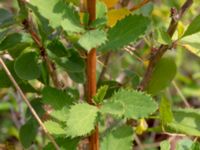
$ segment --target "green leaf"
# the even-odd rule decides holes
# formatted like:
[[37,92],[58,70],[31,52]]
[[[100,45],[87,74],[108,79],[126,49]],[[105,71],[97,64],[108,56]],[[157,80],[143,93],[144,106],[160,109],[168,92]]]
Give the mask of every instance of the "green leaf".
[[14,23],[14,19],[12,14],[8,11],[6,9],[0,8],[0,28],[6,27]]
[[150,20],[146,17],[139,15],[130,15],[121,20],[112,28],[108,31],[108,42],[107,42],[98,49],[100,51],[108,51],[112,50],[116,51],[132,42],[135,42],[140,37],[145,34],[146,31],[150,23]]
[[[45,114],[45,110],[44,110],[42,102],[41,104],[41,99],[35,99],[31,101],[31,105],[37,113],[39,117],[41,117]],[[33,116],[29,108],[27,108],[26,113],[26,118],[32,118]]]
[[[59,138],[55,139],[56,143],[60,146],[60,150],[66,150],[66,148],[69,150],[77,150],[79,139],[80,138],[73,138],[75,139],[67,138]],[[53,150],[55,148],[53,144],[52,143],[48,143],[44,148],[43,150]]]
[[93,98],[95,102],[95,103],[99,104],[103,101],[108,89],[108,87],[109,86],[106,85],[102,86],[98,89],[96,94]]
[[156,111],[157,107],[157,103],[150,97],[152,96],[150,96],[145,93],[133,90],[127,90],[121,89],[113,95],[110,99],[110,101],[115,102],[119,102],[123,104],[124,110],[124,116],[129,119],[129,118],[136,119],[143,118],[147,117]]
[[73,99],[67,94],[67,92],[54,88],[50,87],[44,87],[44,89],[42,91],[43,99],[42,97],[42,102],[46,104],[50,104],[54,109],[60,109],[64,107],[64,106],[68,107],[73,103]]
[[190,139],[184,138],[186,139],[183,139],[177,142],[176,149],[177,150],[200,150],[200,143],[198,142],[194,142]]
[[79,6],[80,2],[79,0],[64,0],[68,3],[71,3],[75,5]]
[[173,123],[169,123],[165,126],[165,130],[172,133],[180,133],[192,136],[200,136],[200,132],[199,130],[189,126],[175,122],[171,122]]
[[7,76],[8,75],[4,72],[5,71],[1,69],[0,72],[0,88],[6,88],[12,86],[12,84],[10,80]]
[[200,143],[198,142],[194,142],[191,147],[191,150],[200,150]]
[[190,52],[199,57],[200,57],[200,41],[199,43],[200,39],[200,33],[198,33],[182,38],[180,41],[180,45]]
[[53,31],[52,27],[49,24],[49,20],[43,17],[38,10],[38,8],[32,5],[29,5],[27,2],[27,5],[34,14],[36,16],[33,16],[35,21],[38,26],[38,30],[41,36],[41,39],[43,42],[49,39],[50,35]]
[[85,79],[86,81],[85,76],[85,72],[68,72],[69,77],[75,82],[80,83],[85,83]]
[[104,28],[107,22],[107,14],[106,16],[107,11],[108,11],[106,6],[104,2],[98,1],[97,0],[96,7],[96,21],[95,19],[92,23],[91,21],[90,27],[95,29],[100,28],[104,27],[102,28]]
[[132,148],[133,142],[132,144],[133,138],[133,129],[130,127],[125,125],[120,127],[119,127],[114,130],[110,132],[108,132],[108,134],[104,137],[102,142],[101,145],[101,150],[132,150]]
[[171,103],[168,101],[170,100],[168,100],[164,97],[163,97],[160,104],[160,109],[159,107],[160,111],[160,120],[161,120],[163,125],[164,125],[173,121],[174,120],[173,115],[171,108]]
[[119,83],[113,80],[109,80],[107,81],[101,81],[99,85],[98,84],[99,87],[104,86],[108,86],[108,89],[106,94],[104,98],[105,99],[107,99],[111,97],[114,93],[115,92],[119,90],[122,85]]
[[27,148],[31,146],[33,141],[35,140],[37,133],[37,125],[33,122],[31,120],[27,122],[20,128],[19,134],[19,138],[24,148]]
[[47,63],[43,61],[44,62],[40,62],[39,65],[40,73],[40,77],[38,79],[39,81],[46,85],[49,85],[50,79],[49,71],[48,70]]
[[194,86],[188,86],[190,87],[187,86],[182,88],[181,90],[184,96],[189,97],[200,97],[200,90],[198,85],[196,86],[192,87]]
[[62,126],[56,122],[49,120],[45,122],[44,123],[45,126],[49,132],[50,133],[56,135],[62,135],[66,134],[66,132]]
[[162,141],[160,144],[160,146],[161,150],[170,150],[170,146],[171,148],[170,143],[168,140],[164,140],[166,141]]
[[[14,62],[12,61],[5,61],[5,63],[7,67],[11,73],[14,78],[17,82],[23,91],[29,93],[33,93],[37,92],[28,82],[24,81],[23,81],[19,78],[15,72],[14,67]],[[10,80],[10,79],[6,73],[3,69],[0,69],[0,88],[7,88],[13,86],[13,84]]]
[[76,73],[84,72],[85,70],[85,60],[79,56],[79,54],[73,50],[71,50],[70,57],[66,58],[67,57],[59,58],[58,58],[55,60],[57,64],[67,71],[67,72]]
[[37,93],[38,92],[29,82],[20,80],[21,81],[17,81],[19,82],[19,86],[20,86],[23,92],[28,93]]
[[118,102],[108,101],[104,103],[103,103],[100,109],[100,112],[104,114],[111,114],[115,116],[121,117],[125,112],[124,108],[122,103]]
[[[2,68],[0,71],[0,88],[7,88],[13,85],[6,73]],[[11,73],[15,79],[19,84],[21,82],[19,78],[17,76],[14,70],[14,62],[12,61],[8,61],[10,62],[5,62],[6,65]]]
[[[58,3],[60,2],[58,0],[49,0],[48,3],[45,1],[35,0],[31,0],[29,3],[34,6],[37,7],[38,10],[41,15],[47,19],[49,19],[49,23],[54,27],[56,27],[60,25],[60,21],[62,18],[62,16],[61,9],[63,9],[65,4],[62,2]],[[61,8],[60,6],[60,4],[61,3],[64,5]],[[60,11],[56,10],[57,9],[59,8],[60,7]],[[58,6],[56,9],[56,5]]]
[[198,15],[198,16],[194,18],[194,19],[190,24],[184,34],[183,37],[191,35],[196,33],[200,31],[200,15]]
[[61,109],[57,110],[53,110],[50,114],[50,116],[54,119],[58,120],[59,121],[66,122],[68,118],[69,112],[69,108],[68,107],[64,107]]
[[174,121],[170,123],[166,124],[165,129],[170,132],[175,133],[173,132],[180,133],[193,136],[200,136],[200,124],[198,120],[200,119],[200,110],[198,109],[177,109],[179,110],[174,110],[173,113],[174,117]]
[[29,53],[25,53],[19,56],[15,61],[14,68],[17,75],[22,79],[26,80],[30,80],[38,78],[40,74],[39,66],[37,62],[37,54],[34,52],[27,52]]
[[105,3],[101,2],[102,1],[97,1],[96,6],[96,17],[97,19],[102,18],[104,18],[106,15],[107,11],[107,7],[106,7]]
[[87,12],[81,12],[80,16],[81,15],[82,15],[81,19],[82,17],[81,21],[84,26],[88,26],[89,22],[89,13]]
[[[0,30],[0,43],[4,40],[9,32],[11,30],[8,29],[4,29],[6,30]],[[2,44],[0,44],[0,45],[1,45]]]
[[90,133],[94,128],[97,117],[98,109],[97,107],[84,103],[76,104],[72,106],[71,107],[69,111],[69,117],[67,121],[67,132],[68,136],[74,137],[78,136],[82,136]]
[[183,139],[177,142],[176,146],[176,150],[192,150],[191,147],[193,142],[192,141],[192,140],[185,138],[187,139]]
[[176,74],[177,69],[175,61],[175,58],[170,54],[171,55],[166,54],[163,58],[160,59],[158,63],[157,62],[151,78],[149,84],[147,86],[146,91],[151,94],[154,95],[156,94],[167,87],[168,86],[169,86],[171,82],[174,78]]
[[[77,11],[75,11],[75,8],[71,6],[67,6],[64,4],[59,4],[61,5],[65,5],[64,12],[61,22],[61,25],[64,30],[64,31],[69,32],[73,32],[77,33],[84,32],[84,28],[82,27],[80,23],[80,19],[79,15]],[[58,9],[59,11],[59,8]]]
[[69,55],[69,53],[64,46],[59,40],[56,39],[52,41],[48,44],[47,48],[54,54],[58,57],[65,57]]
[[182,124],[196,129],[200,131],[200,122],[197,120],[200,120],[200,109],[178,109],[173,111],[174,117],[177,123],[178,122],[180,124]]
[[68,94],[68,96],[69,94],[71,98],[76,101],[77,99],[77,102],[80,98],[80,94],[78,89],[74,88],[67,87],[65,90]]
[[0,102],[0,112],[5,111],[10,111],[11,107],[11,106],[10,102]]
[[[9,34],[0,44],[0,51],[6,50],[10,50],[15,49],[22,47],[24,48],[29,46],[30,44],[31,46],[32,41],[29,35],[25,34],[15,33],[11,34]],[[20,49],[21,52],[24,49]]]
[[72,6],[70,6],[67,4],[62,0],[49,0],[48,3],[46,1],[36,0],[31,0],[29,3],[34,6],[38,8],[39,13],[45,18],[49,20],[50,25],[54,28],[56,28],[62,26],[65,31],[68,32],[74,32],[78,33],[79,32],[83,32],[84,30],[81,26],[78,13]]
[[157,41],[161,44],[170,45],[172,42],[171,38],[164,28],[159,28],[157,31]]
[[107,41],[107,36],[105,32],[101,30],[91,30],[87,32],[81,36],[78,42],[78,44],[80,44],[85,50],[90,51],[92,48],[96,48],[104,43],[105,43],[106,39]]
[[105,17],[103,18],[101,18],[97,19],[91,23],[90,27],[93,28],[104,28],[107,22],[107,18]]

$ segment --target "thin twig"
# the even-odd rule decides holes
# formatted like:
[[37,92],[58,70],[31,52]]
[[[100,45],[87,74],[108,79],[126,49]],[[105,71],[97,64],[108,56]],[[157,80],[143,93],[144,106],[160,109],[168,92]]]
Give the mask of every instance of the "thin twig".
[[200,137],[195,137],[193,141],[193,142],[197,142],[199,138]]
[[144,150],[144,148],[142,144],[142,143],[137,135],[135,135],[135,141],[137,144],[140,150]]
[[133,52],[127,48],[124,48],[124,50],[130,54],[130,55],[134,57],[139,61],[144,64],[144,60],[138,56]]
[[130,10],[130,11],[134,11],[141,8],[142,7],[151,1],[152,0],[143,0],[142,2],[137,5],[134,5]]
[[181,99],[184,103],[187,108],[191,108],[190,104],[187,102],[187,100],[183,94],[178,86],[174,80],[172,83],[177,92]]
[[17,90],[21,96],[24,101],[27,105],[33,115],[37,121],[44,131],[44,132],[55,147],[57,149],[55,150],[59,150],[60,149],[53,137],[52,137],[43,123],[39,117],[34,109],[31,105],[29,101],[23,92],[14,78],[7,67],[2,59],[0,57],[0,63],[2,66],[2,67],[13,84],[14,86]]
[[185,137],[188,136],[184,134],[172,133],[164,131],[160,134],[171,136],[177,136],[181,137]]
[[[149,64],[145,73],[143,79],[138,87],[138,90],[145,90],[151,78],[154,68],[157,63],[168,49],[172,46],[170,45],[161,45],[156,52],[152,53],[152,55],[150,59]],[[179,12],[178,13],[176,9],[171,9],[171,18],[172,18],[169,26],[167,32],[171,38],[176,30],[178,22],[181,18],[187,9],[192,5],[193,1],[194,0],[186,0],[186,1],[181,8]]]
[[23,25],[25,29],[31,36],[33,40],[37,46],[39,48],[42,59],[43,59],[47,66],[47,68],[52,79],[54,86],[58,87],[58,88],[60,87],[60,83],[59,83],[55,67],[55,64],[51,61],[47,55],[46,50],[40,38],[36,33],[34,30],[33,24],[31,22],[29,17],[28,16],[28,11],[26,7],[26,2],[23,0],[17,0],[20,7],[20,10],[27,15],[24,16],[26,16],[22,22]]

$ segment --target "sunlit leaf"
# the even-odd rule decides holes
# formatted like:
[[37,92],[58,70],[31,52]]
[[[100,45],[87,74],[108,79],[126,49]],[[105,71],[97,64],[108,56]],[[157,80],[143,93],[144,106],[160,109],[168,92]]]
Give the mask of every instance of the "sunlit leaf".
[[194,19],[190,24],[184,34],[183,37],[191,35],[196,33],[200,31],[200,15],[198,15],[198,16],[194,18]]
[[95,123],[98,111],[98,108],[94,106],[84,103],[76,104],[70,107],[69,113],[67,121],[67,127],[66,129],[67,135],[72,137],[81,136],[88,134],[94,129],[95,125]]
[[173,121],[174,120],[173,115],[171,108],[171,104],[169,100],[168,100],[164,97],[163,97],[160,103],[160,109],[159,107],[160,114],[160,118],[162,122],[163,126],[164,125]]
[[101,149],[104,150],[132,150],[132,148],[133,142],[132,144],[133,136],[133,129],[130,127],[125,125],[120,127],[119,127],[110,132],[109,131],[105,137],[104,137],[102,142],[101,145]]
[[187,50],[197,56],[200,57],[200,41],[199,43],[200,39],[200,33],[198,33],[182,38],[180,41],[180,45],[182,46]]
[[49,121],[44,122],[44,124],[47,129],[49,133],[56,135],[62,135],[66,134],[66,130],[65,132],[64,128],[62,128],[62,126],[58,123],[51,120],[47,120]]
[[78,42],[85,50],[89,51],[93,48],[96,48],[101,45],[105,43],[107,39],[107,37],[106,32],[105,32],[101,30],[92,30],[87,32],[81,36]]
[[160,144],[160,146],[161,150],[170,150],[170,146],[171,148],[170,143],[168,140],[164,140],[166,141],[162,141]]
[[[126,118],[131,119],[129,118],[135,119],[139,119],[148,117],[148,115],[150,115],[155,112],[157,108],[157,104],[152,98],[152,97],[145,93],[133,90],[128,90],[122,89],[117,92],[109,99],[110,103],[112,102],[114,106],[115,102],[120,103],[123,105],[123,109],[119,110],[123,112],[124,110],[124,114],[123,114]],[[111,103],[110,105],[112,105]]]

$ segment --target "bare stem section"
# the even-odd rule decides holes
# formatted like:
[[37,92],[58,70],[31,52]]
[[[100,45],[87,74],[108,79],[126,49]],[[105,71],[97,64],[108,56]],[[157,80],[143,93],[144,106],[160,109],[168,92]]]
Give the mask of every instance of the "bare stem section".
[[93,104],[92,98],[93,98],[94,95],[95,97],[96,91],[96,49],[93,49],[88,53],[87,58],[87,99],[89,104]]
[[2,59],[0,57],[0,63],[2,66],[2,67],[13,84],[14,86],[17,90],[24,101],[27,105],[34,117],[37,121],[43,130],[44,132],[52,143],[56,149],[57,150],[59,150],[60,149],[53,137],[52,137],[43,123],[39,117],[34,109],[31,105],[29,101],[23,92],[14,78],[7,67]]

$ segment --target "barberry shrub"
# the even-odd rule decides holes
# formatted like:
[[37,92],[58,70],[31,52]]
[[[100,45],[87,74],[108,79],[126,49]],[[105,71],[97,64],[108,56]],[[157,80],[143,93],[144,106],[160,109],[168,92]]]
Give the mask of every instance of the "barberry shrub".
[[[155,1],[145,0],[140,2],[132,0],[84,0],[80,2],[76,0],[16,0],[17,5],[6,7],[7,2],[2,3],[0,10],[0,53],[1,57],[0,88],[6,90],[6,95],[15,99],[17,92],[24,91],[16,104],[13,100],[0,102],[3,108],[7,109],[11,103],[15,111],[26,110],[20,114],[23,119],[19,122],[17,138],[25,149],[34,145],[36,149],[41,146],[45,150],[59,149],[70,150],[82,149],[101,150],[120,150],[145,149],[145,143],[161,143],[156,146],[163,150],[169,150],[174,147],[172,140],[181,135],[188,137],[176,142],[176,149],[200,150],[200,145],[197,140],[200,135],[200,112],[196,104],[188,99],[194,97],[199,100],[199,59],[200,55],[199,46],[200,17],[197,10],[198,4],[192,0],[168,2],[161,4]],[[24,105],[20,106],[19,101],[29,98],[31,104],[28,108]],[[44,140],[44,133],[48,136],[50,140]],[[14,92],[11,87],[19,87]],[[178,82],[183,89],[178,87]],[[189,69],[190,75],[187,75]]]

